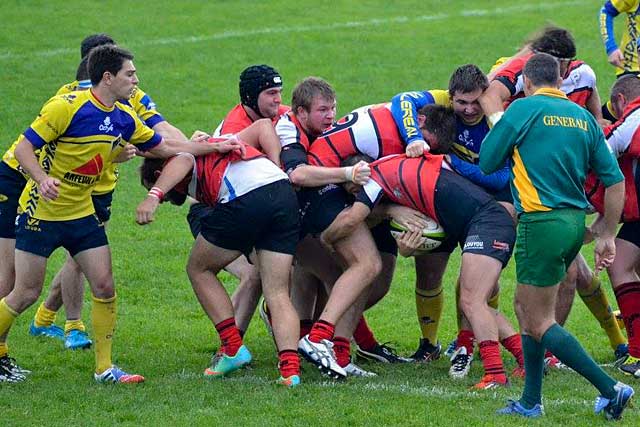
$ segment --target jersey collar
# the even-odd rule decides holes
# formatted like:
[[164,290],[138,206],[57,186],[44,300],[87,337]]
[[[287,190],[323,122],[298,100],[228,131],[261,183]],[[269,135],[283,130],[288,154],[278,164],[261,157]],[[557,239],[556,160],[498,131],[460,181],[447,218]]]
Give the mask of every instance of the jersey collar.
[[560,98],[568,99],[565,93],[558,89],[550,88],[540,88],[532,95],[542,95]]
[[91,101],[95,106],[101,110],[108,112],[114,111],[115,103],[113,107],[108,107],[101,102],[94,93],[92,88],[91,88],[86,92],[89,92],[89,97]]

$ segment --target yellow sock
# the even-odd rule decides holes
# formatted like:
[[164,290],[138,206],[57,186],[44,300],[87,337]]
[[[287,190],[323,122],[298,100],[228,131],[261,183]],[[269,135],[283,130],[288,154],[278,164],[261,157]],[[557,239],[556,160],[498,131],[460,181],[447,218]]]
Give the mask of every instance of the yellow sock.
[[0,358],[4,357],[8,355],[8,347],[6,343],[7,342],[0,342]]
[[499,292],[498,292],[488,300],[487,304],[492,308],[496,310],[498,310],[499,306]]
[[84,332],[85,332],[85,326],[82,320],[80,319],[76,319],[78,320],[67,320],[65,323],[65,334],[67,334],[72,330],[78,330]]
[[54,323],[56,316],[57,312],[46,308],[43,301],[38,308],[34,320],[35,326],[40,327],[46,327],[50,326]]
[[18,313],[7,305],[4,297],[3,299],[0,300],[0,336],[2,336],[8,332],[14,321],[18,315]]
[[111,356],[112,344],[112,338],[114,333],[116,317],[116,296],[108,299],[101,299],[93,297],[92,313],[91,314],[93,328],[95,348],[96,368],[96,373],[100,374],[112,366]]
[[443,306],[443,300],[442,285],[437,288],[432,290],[424,290],[416,289],[416,306],[419,323],[423,338],[428,340],[430,343],[435,345],[437,342],[437,334]]
[[617,349],[618,345],[628,343],[622,334],[607,298],[606,294],[602,291],[600,279],[594,276],[588,290],[578,290],[578,293],[587,307],[598,321],[608,337],[613,350]]

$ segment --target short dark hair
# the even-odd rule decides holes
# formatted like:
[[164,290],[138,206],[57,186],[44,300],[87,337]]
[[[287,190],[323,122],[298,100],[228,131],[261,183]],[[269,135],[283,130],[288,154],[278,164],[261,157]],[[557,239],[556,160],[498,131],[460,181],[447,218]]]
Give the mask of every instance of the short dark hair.
[[539,87],[548,87],[546,86],[556,87],[559,77],[560,79],[559,61],[553,56],[546,53],[536,53],[528,60],[523,69],[523,75],[529,79],[534,86]]
[[632,74],[626,74],[618,78],[614,84],[611,89],[611,94],[610,99],[613,101],[619,94],[623,94],[625,98],[629,101],[631,101],[639,97],[640,97],[640,79],[638,75]]
[[326,100],[335,100],[336,96],[335,92],[331,85],[323,79],[316,77],[307,77],[295,86],[294,90],[293,88],[291,107],[293,112],[297,114],[298,107],[302,107],[306,112],[310,111],[311,105],[313,100],[316,96],[320,96]]
[[436,147],[432,147],[431,152],[435,154],[445,154],[449,152],[456,138],[456,122],[455,115],[452,109],[439,105],[433,104],[429,104],[419,109],[418,114],[426,116],[425,121],[421,129],[424,129],[434,134],[438,143]]
[[95,48],[89,53],[87,66],[90,79],[93,86],[97,86],[102,79],[105,72],[109,72],[114,76],[122,69],[123,63],[127,60],[133,60],[134,58],[133,54],[124,49],[114,45],[103,45]]
[[[149,190],[154,186],[167,161],[166,159],[144,158],[144,159],[139,169],[140,179],[142,186]],[[172,189],[165,194],[164,199],[175,205],[182,205],[186,200],[187,194]]]
[[88,67],[87,66],[88,62],[88,58],[84,57],[79,64],[76,73],[76,80],[78,81],[85,80],[89,79]]
[[489,82],[486,76],[479,67],[473,64],[467,64],[457,68],[453,73],[449,81],[448,91],[450,96],[454,96],[455,92],[465,93],[469,93],[479,89],[483,91],[488,88]]
[[546,53],[560,59],[573,59],[576,55],[576,48],[574,39],[570,32],[566,29],[550,25],[544,28],[538,37],[537,37],[531,41],[531,49],[537,53]]
[[367,163],[371,163],[375,160],[372,157],[366,154],[362,153],[356,153],[356,154],[349,156],[341,161],[340,163],[340,167],[348,167],[353,166],[358,163],[358,162],[363,161]]
[[116,44],[112,37],[104,33],[99,33],[90,35],[83,39],[80,46],[81,58],[85,58],[90,52],[93,48],[107,44]]

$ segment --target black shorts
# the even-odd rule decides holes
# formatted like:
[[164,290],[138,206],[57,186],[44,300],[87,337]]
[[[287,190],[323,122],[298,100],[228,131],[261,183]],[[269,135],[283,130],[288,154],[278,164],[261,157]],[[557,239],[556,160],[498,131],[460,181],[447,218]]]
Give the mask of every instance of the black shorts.
[[187,221],[189,225],[192,235],[194,239],[200,234],[201,228],[201,222],[204,217],[210,214],[213,209],[214,208],[203,203],[198,202],[191,205],[187,217]]
[[617,238],[624,240],[631,243],[640,248],[640,221],[636,221],[634,222],[624,223],[618,232]]
[[504,269],[512,254],[516,237],[516,229],[512,218],[505,208],[494,201],[488,203],[475,213],[462,236],[457,239],[452,236],[447,238],[440,246],[431,252],[439,252],[450,253],[455,249],[456,243],[461,247],[463,253],[471,253],[485,255],[500,261]]
[[113,194],[113,190],[111,192],[99,195],[92,195],[92,200],[94,207],[96,216],[101,223],[105,223],[109,221],[111,214],[111,209]]
[[321,233],[330,225],[340,212],[350,205],[349,201],[350,199],[348,194],[341,186],[333,184],[329,184],[322,187],[304,188],[298,192],[298,200],[300,208],[302,226],[301,233],[302,238],[307,234],[317,237]]
[[227,203],[217,203],[208,214],[201,218],[201,227],[200,234],[210,243],[225,249],[239,251],[247,255],[255,248],[294,255],[299,238],[300,230],[298,205],[295,193],[288,180],[282,180],[258,188]]
[[27,181],[21,173],[11,168],[4,162],[0,160],[0,238],[16,239],[16,222],[20,196],[25,186]]
[[379,252],[383,253],[387,253],[392,255],[397,256],[398,250],[397,242],[396,241],[391,234],[390,229],[390,220],[385,220],[370,229],[373,239]]
[[98,220],[97,216],[93,214],[79,219],[63,221],[50,221],[33,218],[24,213],[18,217],[16,232],[16,249],[48,258],[55,249],[63,247],[69,252],[72,257],[82,251],[107,245],[108,241],[103,224]]

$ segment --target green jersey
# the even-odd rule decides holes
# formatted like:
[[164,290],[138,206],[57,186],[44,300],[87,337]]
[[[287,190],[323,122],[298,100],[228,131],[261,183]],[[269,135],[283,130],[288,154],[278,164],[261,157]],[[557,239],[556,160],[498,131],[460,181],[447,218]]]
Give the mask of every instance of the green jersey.
[[586,209],[589,205],[584,193],[584,184],[587,173],[591,168],[607,187],[624,180],[614,156],[610,152],[599,124],[587,110],[569,100],[561,91],[549,88],[539,89],[533,96],[520,99],[512,103],[502,117],[486,136],[481,147],[479,165],[484,173],[490,173],[502,167],[507,158],[511,157],[511,190],[517,212],[537,212],[563,208]]

